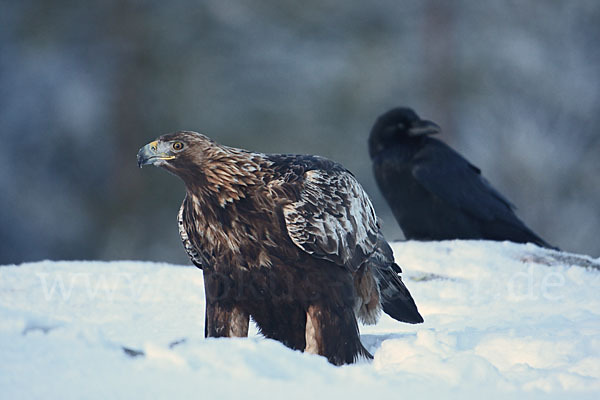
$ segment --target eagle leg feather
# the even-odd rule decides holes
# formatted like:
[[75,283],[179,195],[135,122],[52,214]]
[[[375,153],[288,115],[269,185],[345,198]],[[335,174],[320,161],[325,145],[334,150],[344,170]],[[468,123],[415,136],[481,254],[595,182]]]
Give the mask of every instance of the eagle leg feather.
[[218,302],[210,304],[208,302],[206,306],[205,323],[205,337],[248,337],[249,315],[240,308],[236,306],[231,306],[220,304]]
[[249,314],[242,308],[229,298],[229,294],[234,288],[231,281],[222,275],[205,271],[204,274],[204,280],[206,297],[205,324],[205,337],[247,337],[249,325]]
[[358,327],[353,310],[339,308],[333,309],[318,305],[312,305],[308,307],[306,315],[307,320],[305,329],[306,341],[306,347],[304,351],[313,354],[318,354],[325,357],[334,365],[339,365],[352,363],[356,361],[360,358],[373,359],[372,355],[364,348],[361,342]]

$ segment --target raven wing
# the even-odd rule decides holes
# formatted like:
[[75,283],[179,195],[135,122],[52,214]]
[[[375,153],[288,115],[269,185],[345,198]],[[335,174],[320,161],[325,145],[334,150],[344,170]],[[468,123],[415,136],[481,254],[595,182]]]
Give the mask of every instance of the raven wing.
[[481,174],[480,169],[473,165],[452,149],[441,142],[430,139],[426,146],[418,152],[413,161],[412,174],[420,185],[446,203],[478,218],[489,221],[497,219],[513,222],[518,219],[513,215],[514,205],[495,189],[491,185]]

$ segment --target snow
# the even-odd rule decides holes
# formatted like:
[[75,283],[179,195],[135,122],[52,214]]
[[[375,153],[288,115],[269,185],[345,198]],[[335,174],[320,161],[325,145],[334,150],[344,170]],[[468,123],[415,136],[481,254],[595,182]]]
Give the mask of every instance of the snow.
[[452,241],[444,242],[401,242],[393,245],[397,262],[404,268],[404,279],[425,318],[425,324],[407,325],[384,316],[377,325],[361,327],[363,344],[374,354],[374,361],[334,368],[321,357],[289,350],[279,343],[259,337],[253,329],[249,339],[203,339],[204,300],[202,272],[194,267],[134,261],[105,262],[79,261],[64,262],[50,261],[0,267],[0,398],[90,398],[179,398],[184,397],[243,398],[351,398],[416,396],[425,398],[596,398],[600,392],[600,259],[547,250],[531,245],[477,241]]

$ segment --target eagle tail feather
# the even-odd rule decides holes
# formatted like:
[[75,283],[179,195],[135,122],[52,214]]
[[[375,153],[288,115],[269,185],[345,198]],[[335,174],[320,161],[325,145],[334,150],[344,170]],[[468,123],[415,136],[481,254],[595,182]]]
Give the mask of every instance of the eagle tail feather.
[[379,287],[380,295],[380,301],[384,312],[399,321],[413,324],[420,323],[424,321],[418,310],[414,300],[402,280],[400,274],[403,270],[394,262],[393,251],[383,236],[379,234],[376,248],[370,259]]
[[[384,312],[393,318],[399,321],[414,324],[423,322],[424,320],[420,314],[414,301],[409,291],[404,284],[400,276],[391,268],[376,268],[379,277],[381,301]],[[393,266],[399,268],[394,262]]]

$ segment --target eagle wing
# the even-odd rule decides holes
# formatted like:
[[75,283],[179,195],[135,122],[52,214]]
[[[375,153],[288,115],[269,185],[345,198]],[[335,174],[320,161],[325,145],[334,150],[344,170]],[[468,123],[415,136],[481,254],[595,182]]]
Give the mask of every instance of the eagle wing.
[[208,263],[205,256],[198,251],[196,246],[192,241],[189,234],[194,225],[187,195],[180,208],[178,215],[178,227],[181,240],[186,252],[194,264],[201,269],[208,266]]
[[375,249],[379,228],[375,212],[370,200],[357,180],[348,171],[337,169],[328,170],[320,169],[314,169],[304,172],[298,199],[284,206],[283,212],[288,235],[296,246],[313,256],[331,261],[355,272],[365,260]]

